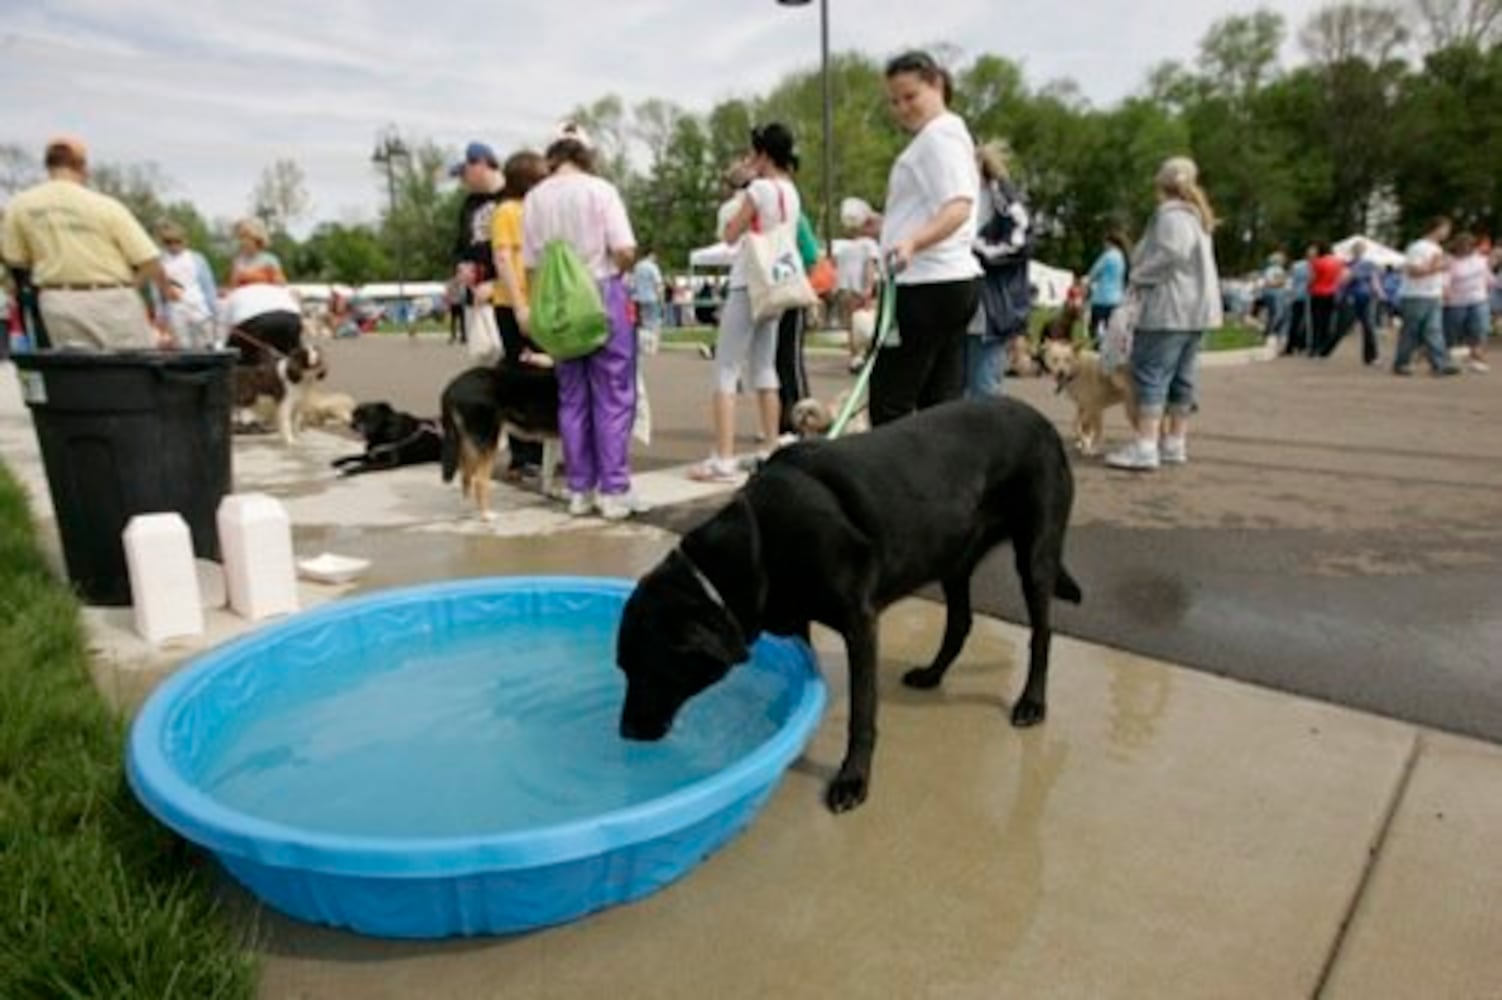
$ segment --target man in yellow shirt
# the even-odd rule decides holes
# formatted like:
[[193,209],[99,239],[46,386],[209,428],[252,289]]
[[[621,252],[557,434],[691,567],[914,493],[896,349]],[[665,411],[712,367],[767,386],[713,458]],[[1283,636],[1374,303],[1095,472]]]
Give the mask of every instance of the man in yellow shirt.
[[0,235],[0,252],[9,267],[29,271],[31,283],[39,289],[41,315],[53,347],[79,347],[101,349],[149,349],[158,346],[159,336],[150,323],[136,285],[149,278],[167,302],[178,297],[161,267],[158,249],[128,209],[116,200],[87,188],[87,152],[81,140],[60,137],[47,144],[44,162],[50,179],[15,196],[8,205]]

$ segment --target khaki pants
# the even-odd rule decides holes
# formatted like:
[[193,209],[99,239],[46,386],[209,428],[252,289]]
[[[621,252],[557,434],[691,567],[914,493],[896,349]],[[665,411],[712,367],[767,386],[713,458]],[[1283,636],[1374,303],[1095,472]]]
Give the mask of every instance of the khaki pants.
[[153,349],[158,345],[156,332],[149,323],[141,297],[134,288],[74,290],[42,289],[40,296],[40,309],[52,346],[99,349]]

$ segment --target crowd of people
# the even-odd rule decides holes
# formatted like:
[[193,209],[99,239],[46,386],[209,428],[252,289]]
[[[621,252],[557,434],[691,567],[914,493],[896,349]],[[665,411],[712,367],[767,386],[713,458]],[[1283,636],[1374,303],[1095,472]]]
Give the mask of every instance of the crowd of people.
[[[465,189],[448,288],[451,341],[493,340],[496,354],[524,364],[554,365],[531,336],[530,283],[545,247],[560,240],[583,260],[604,301],[608,333],[593,354],[556,362],[570,511],[619,518],[632,513],[630,441],[636,404],[638,352],[664,328],[712,319],[717,328],[709,396],[710,454],[689,473],[700,480],[732,480],[744,473],[735,453],[736,404],[743,392],[754,400],[763,451],[790,435],[792,409],[810,391],[802,357],[807,299],[769,311],[758,304],[759,286],[788,280],[804,283],[848,334],[849,370],[869,366],[869,413],[874,426],[955,398],[996,396],[1028,343],[1034,295],[1029,272],[1036,228],[1001,141],[977,145],[965,121],[950,109],[954,88],[948,72],[926,53],[909,51],[886,65],[886,90],[892,116],[910,139],[892,166],[880,211],[855,199],[835,259],[827,261],[802,205],[796,138],[783,122],[763,122],[750,131],[745,154],[727,167],[715,234],[733,250],[733,262],[725,279],[668,277],[650,247],[639,247],[621,194],[595,171],[595,151],[583,129],[566,124],[542,151],[520,149],[503,161],[486,142],[471,142],[452,173]],[[41,343],[99,349],[236,346],[246,361],[296,347],[302,334],[301,311],[260,220],[244,219],[234,229],[238,250],[221,286],[179,225],[165,219],[155,228],[162,250],[120,203],[87,187],[87,151],[79,140],[63,137],[45,148],[48,181],[16,196],[7,207],[0,249]],[[1068,301],[1097,348],[1123,305],[1132,303],[1136,327],[1125,363],[1135,390],[1135,435],[1106,462],[1136,471],[1186,461],[1188,421],[1196,406],[1198,356],[1203,334],[1222,322],[1222,291],[1214,253],[1215,215],[1192,160],[1175,156],[1152,179],[1159,203],[1134,247],[1120,229],[1112,230]],[[1359,242],[1346,260],[1321,241],[1294,265],[1275,253],[1259,277],[1255,310],[1285,352],[1329,356],[1358,325],[1366,364],[1379,362],[1383,325],[1398,326],[1391,370],[1406,375],[1420,349],[1436,374],[1456,373],[1449,349],[1464,344],[1471,369],[1484,372],[1498,257],[1491,245],[1438,220],[1408,248],[1401,266],[1380,266]],[[889,283],[893,312],[890,335],[874,346],[869,315]],[[536,471],[540,446],[512,440],[510,473],[519,479]],[[770,266],[767,246],[790,248]]]
[[1323,240],[1310,245],[1303,259],[1290,265],[1282,252],[1271,255],[1260,277],[1256,310],[1262,317],[1266,334],[1287,355],[1331,356],[1356,326],[1361,328],[1363,362],[1370,366],[1380,363],[1383,332],[1393,332],[1392,372],[1410,376],[1414,354],[1422,350],[1431,371],[1439,375],[1458,375],[1463,369],[1452,360],[1455,349],[1464,349],[1466,365],[1477,374],[1490,371],[1484,356],[1495,318],[1502,317],[1502,252],[1483,235],[1455,231],[1449,218],[1439,217],[1403,252],[1401,261],[1378,264],[1365,240],[1355,239],[1344,258]]

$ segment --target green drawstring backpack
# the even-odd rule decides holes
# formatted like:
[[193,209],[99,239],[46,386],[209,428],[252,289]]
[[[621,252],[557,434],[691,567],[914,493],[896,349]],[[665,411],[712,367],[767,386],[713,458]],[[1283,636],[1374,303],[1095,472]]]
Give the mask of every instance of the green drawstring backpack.
[[609,335],[609,324],[597,282],[577,252],[564,240],[553,240],[546,244],[530,290],[531,334],[533,340],[555,360],[571,360],[593,353],[604,345]]

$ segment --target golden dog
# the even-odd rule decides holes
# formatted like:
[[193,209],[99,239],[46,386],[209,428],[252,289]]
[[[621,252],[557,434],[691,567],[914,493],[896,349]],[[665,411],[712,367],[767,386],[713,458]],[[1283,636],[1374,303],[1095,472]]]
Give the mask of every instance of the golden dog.
[[1045,370],[1056,380],[1056,393],[1067,393],[1076,405],[1075,443],[1081,454],[1094,455],[1103,439],[1103,419],[1106,410],[1119,403],[1125,408],[1129,420],[1135,427],[1135,411],[1133,387],[1129,372],[1122,366],[1107,375],[1102,366],[1100,356],[1094,351],[1062,341],[1053,341],[1044,345],[1042,362]]

